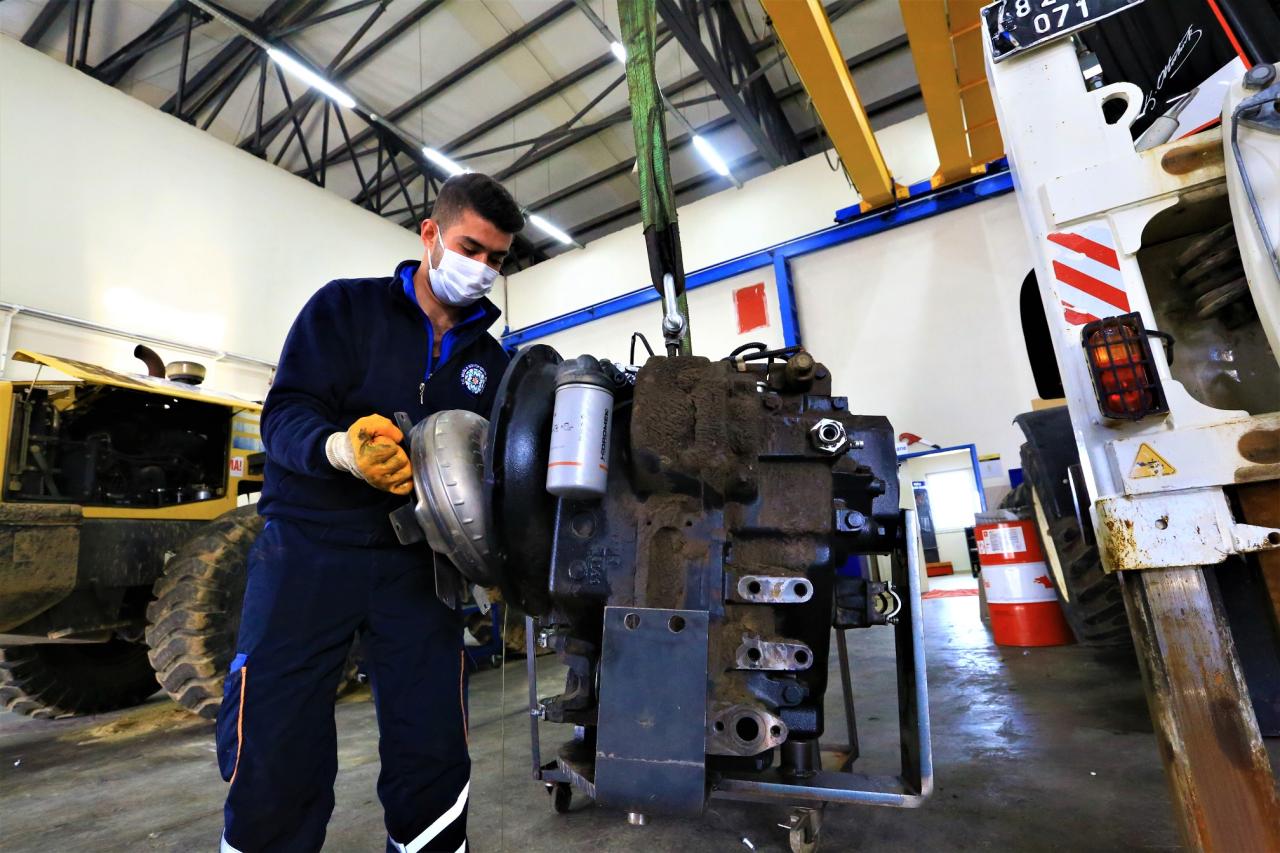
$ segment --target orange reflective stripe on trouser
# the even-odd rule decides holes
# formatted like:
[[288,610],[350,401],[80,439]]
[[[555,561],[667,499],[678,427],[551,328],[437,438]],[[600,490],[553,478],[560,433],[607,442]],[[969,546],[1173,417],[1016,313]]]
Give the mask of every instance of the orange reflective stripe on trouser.
[[236,758],[229,784],[234,784],[240,761],[243,744],[243,729],[245,698],[247,678],[247,664],[241,666],[240,673],[240,692],[236,725]]
[[464,690],[465,660],[465,649],[460,654],[459,693],[459,698],[464,730],[464,738],[469,748],[469,723],[467,713]]

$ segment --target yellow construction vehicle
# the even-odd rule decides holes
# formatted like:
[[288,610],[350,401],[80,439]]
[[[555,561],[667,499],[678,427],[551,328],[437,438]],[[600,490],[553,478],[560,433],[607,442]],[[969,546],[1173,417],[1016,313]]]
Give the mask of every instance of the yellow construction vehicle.
[[[260,403],[202,389],[203,367],[185,361],[165,366],[153,352],[142,346],[134,352],[147,364],[149,375],[123,374],[86,363],[19,350],[14,359],[40,365],[35,380],[0,383],[0,707],[41,718],[100,712],[137,704],[163,687],[179,704],[207,718],[217,712],[223,675],[234,650],[248,551],[262,523],[248,497],[261,489]],[[48,369],[71,379],[40,377]]]

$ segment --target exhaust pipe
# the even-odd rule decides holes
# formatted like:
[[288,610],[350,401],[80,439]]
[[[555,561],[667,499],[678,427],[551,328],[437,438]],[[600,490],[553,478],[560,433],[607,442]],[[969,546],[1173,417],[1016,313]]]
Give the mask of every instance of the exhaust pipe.
[[164,363],[158,354],[150,348],[142,344],[138,344],[132,354],[144,363],[147,368],[148,375],[152,377],[163,378],[167,377]]

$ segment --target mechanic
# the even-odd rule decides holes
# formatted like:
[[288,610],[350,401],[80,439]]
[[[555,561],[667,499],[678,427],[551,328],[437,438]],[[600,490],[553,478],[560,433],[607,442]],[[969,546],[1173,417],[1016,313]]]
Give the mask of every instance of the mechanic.
[[311,296],[288,334],[260,424],[267,452],[264,487],[258,506],[267,522],[251,553],[240,631],[217,722],[217,752],[221,773],[228,783],[221,851],[320,851],[334,804],[337,753],[334,702],[356,632],[360,634],[364,666],[370,676],[380,733],[378,794],[384,808],[388,851],[465,851],[469,776],[462,626],[458,615],[436,597],[431,552],[424,546],[399,546],[387,516],[412,492],[412,471],[392,416],[402,410],[416,422],[441,409],[464,409],[487,415],[508,358],[489,330],[501,312],[486,297],[524,220],[518,205],[495,179],[469,172],[444,182],[420,233],[425,252],[421,262],[403,261],[391,277],[333,280]]

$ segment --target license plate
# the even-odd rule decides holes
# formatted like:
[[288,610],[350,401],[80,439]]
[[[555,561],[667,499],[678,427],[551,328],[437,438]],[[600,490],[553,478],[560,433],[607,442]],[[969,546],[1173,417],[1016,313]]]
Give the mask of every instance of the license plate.
[[1095,23],[1138,4],[1144,0],[1001,0],[982,9],[983,20],[992,45],[993,61],[998,62]]

